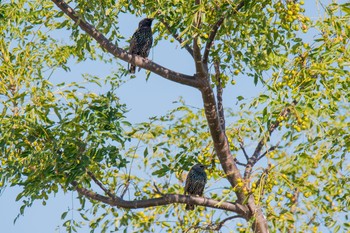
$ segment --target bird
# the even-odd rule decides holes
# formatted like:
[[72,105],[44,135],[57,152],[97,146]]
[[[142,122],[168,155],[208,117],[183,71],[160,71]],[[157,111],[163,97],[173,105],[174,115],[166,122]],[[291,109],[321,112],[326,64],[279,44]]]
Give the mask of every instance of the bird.
[[[130,41],[129,52],[129,53],[141,56],[141,57],[146,58],[148,57],[150,50],[152,46],[153,40],[151,25],[152,25],[153,18],[145,18],[139,22],[139,24],[138,28],[134,33]],[[135,73],[135,65],[131,64],[129,70],[130,73]]]
[[[202,196],[207,180],[207,176],[205,172],[205,170],[206,166],[202,164],[198,163],[191,168],[187,176],[185,185],[184,194],[195,195],[197,195]],[[194,205],[187,204],[186,206],[186,210],[192,210],[194,209]]]

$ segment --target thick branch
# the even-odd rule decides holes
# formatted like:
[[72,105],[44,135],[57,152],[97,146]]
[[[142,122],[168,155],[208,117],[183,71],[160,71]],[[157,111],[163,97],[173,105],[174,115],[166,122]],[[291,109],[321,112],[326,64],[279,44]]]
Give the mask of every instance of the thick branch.
[[[171,28],[168,23],[163,20],[164,19],[159,19],[160,22],[163,23],[163,24],[169,32],[170,33],[171,33],[174,38],[180,43],[180,46],[183,42],[183,41],[181,37],[179,37],[179,34],[175,32],[172,31]],[[193,53],[193,49],[187,44],[185,44],[184,47],[189,53],[192,57],[194,56]]]
[[[219,116],[216,104],[214,93],[210,85],[209,80],[203,77],[199,77],[201,84],[200,88],[204,105],[205,112],[211,135],[214,143],[214,147],[217,155],[219,159],[226,176],[232,187],[236,186],[238,182],[242,177],[235,161],[230,151],[228,141],[224,131],[222,129],[220,123]],[[265,218],[260,207],[255,205],[255,201],[253,196],[248,196],[243,193],[244,192],[240,190],[236,192],[237,198],[237,203],[246,203],[250,211],[249,219],[254,219],[252,227],[253,231],[259,233],[268,233],[268,228],[267,223]]]
[[[211,31],[207,42],[205,48],[203,58],[203,63],[206,64],[208,63],[208,60],[210,49],[213,44],[213,42],[220,27],[224,21],[225,19],[224,15],[223,17],[220,18],[213,26]],[[234,11],[234,13],[238,12],[244,5],[245,0],[242,0],[236,7]],[[230,14],[230,17],[232,17],[232,14]]]
[[81,195],[93,200],[99,201],[109,205],[114,206],[121,208],[133,209],[144,208],[166,205],[177,203],[186,204],[190,204],[204,206],[212,208],[225,210],[234,212],[246,218],[246,220],[249,215],[249,211],[247,207],[237,203],[225,202],[215,200],[203,197],[182,195],[178,194],[164,194],[164,196],[159,198],[154,198],[143,200],[139,200],[127,201],[120,198],[116,196],[112,198],[107,196],[101,195],[85,188],[79,187],[78,182],[72,182],[73,186],[77,191]]
[[[221,127],[219,118],[215,99],[213,91],[210,85],[208,80],[206,85],[202,88],[201,87],[202,99],[203,99],[205,112],[211,135],[214,143],[214,147],[217,155],[219,159],[227,178],[233,188],[238,184],[237,180],[242,178],[239,170],[236,165],[236,163],[230,151],[229,145],[225,134]],[[245,198],[244,194],[240,191],[237,195],[239,203],[242,203]]]
[[[257,163],[258,159],[262,149],[265,144],[270,138],[271,135],[278,126],[279,126],[280,122],[281,121],[277,120],[275,122],[271,124],[268,130],[265,134],[265,135],[259,142],[252,156],[249,158],[246,169],[245,170],[244,177],[245,179],[249,179],[250,176],[252,171],[253,166]],[[279,116],[284,117],[288,116],[290,112],[290,106],[285,108],[282,111]],[[297,102],[295,101],[293,101],[292,106],[295,106]]]
[[110,53],[124,61],[131,63],[137,66],[148,70],[166,79],[182,84],[194,87],[198,87],[198,82],[195,77],[179,73],[166,68],[153,62],[146,58],[141,57],[136,55],[133,55],[118,47],[117,47],[95,28],[91,25],[80,18],[79,18],[77,13],[68,5],[62,0],[52,0],[58,7],[78,25],[83,30],[96,40],[100,45],[101,47],[105,49]]

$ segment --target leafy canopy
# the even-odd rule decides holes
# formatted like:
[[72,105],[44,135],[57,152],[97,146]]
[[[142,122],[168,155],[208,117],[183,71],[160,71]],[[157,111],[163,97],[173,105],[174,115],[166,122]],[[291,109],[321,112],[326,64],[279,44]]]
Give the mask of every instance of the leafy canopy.
[[[321,3],[323,17],[310,19],[306,13],[303,1],[246,1],[241,11],[236,10],[239,1],[136,1],[70,1],[81,19],[93,25],[110,40],[120,45],[127,38],[119,33],[119,17],[122,13],[154,17],[155,47],[160,40],[179,40],[184,48],[192,46],[193,38],[197,37],[203,54],[213,28],[223,18],[222,24],[218,31],[208,54],[212,86],[219,84],[212,64],[219,61],[221,73],[220,78],[225,91],[234,91],[240,78],[251,79],[251,85],[259,85],[261,91],[252,98],[238,95],[237,100],[225,100],[227,127],[226,132],[232,154],[241,162],[246,162],[239,145],[243,143],[251,154],[255,146],[266,133],[273,122],[280,122],[276,133],[263,144],[267,152],[254,169],[247,192],[254,196],[256,204],[262,207],[271,231],[294,229],[301,232],[327,229],[333,232],[349,230],[349,210],[350,202],[349,171],[350,129],[349,112],[350,86],[349,65],[350,5],[346,3]],[[64,82],[52,78],[57,73],[69,72],[74,63],[90,60],[115,66],[116,60],[107,55],[91,37],[83,32],[50,1],[31,1],[17,0],[2,2],[0,8],[0,93],[1,99],[0,139],[1,159],[0,178],[2,187],[19,185],[23,188],[16,199],[24,201],[20,213],[38,199],[44,204],[51,194],[73,189],[72,182],[78,182],[80,187],[92,188],[92,180],[87,171],[92,172],[101,183],[117,194],[132,199],[145,199],[159,197],[153,183],[164,193],[183,193],[183,182],[187,171],[196,161],[212,165],[208,171],[209,180],[205,193],[206,197],[229,202],[236,201],[235,191],[244,188],[243,181],[233,188],[226,180],[215,152],[203,110],[189,107],[182,99],[174,110],[137,124],[130,124],[125,117],[127,106],[119,100],[117,93],[120,84],[127,81],[124,62],[116,72],[106,77],[84,76],[84,81],[71,80]],[[177,204],[134,210],[118,209],[92,199],[86,206],[86,197],[80,196],[80,219],[69,219],[66,212],[62,215],[67,231],[76,231],[84,222],[88,222],[92,232],[96,229],[109,230],[158,231],[162,228],[172,232],[179,232],[199,226],[217,224],[231,213],[197,206],[197,212],[184,212],[184,205]],[[249,231],[251,222],[233,220],[227,224],[233,230]],[[279,115],[286,106],[291,110],[288,116]],[[95,86],[101,88],[95,94],[92,90]]]

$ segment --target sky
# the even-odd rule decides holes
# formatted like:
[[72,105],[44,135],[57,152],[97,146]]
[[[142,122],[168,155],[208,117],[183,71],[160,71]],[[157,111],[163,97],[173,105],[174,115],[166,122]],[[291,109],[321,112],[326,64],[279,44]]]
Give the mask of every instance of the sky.
[[[172,102],[178,100],[181,95],[187,104],[201,108],[202,104],[200,92],[192,88],[171,82],[155,75],[151,75],[150,79],[146,83],[145,76],[145,72],[142,70],[137,73],[137,77],[124,84],[118,91],[122,103],[126,103],[129,110],[127,115],[130,122],[137,122],[146,121],[150,117],[164,114],[176,106]],[[63,228],[60,228],[63,222],[60,218],[62,213],[79,205],[76,199],[77,194],[70,192],[66,194],[60,192],[55,196],[50,196],[45,207],[39,201],[34,203],[31,208],[27,208],[24,215],[19,218],[15,225],[13,222],[19,212],[21,201],[17,202],[14,200],[20,191],[19,187],[8,187],[0,193],[0,219],[1,233],[24,233],[22,232],[37,233],[66,232]],[[186,74],[194,74],[194,65],[191,56],[175,42],[162,41],[151,50],[150,58],[161,65]],[[66,80],[79,80],[82,72],[101,76],[109,74],[113,70],[117,69],[110,64],[106,65],[95,61],[87,61],[79,64],[74,63],[70,64],[71,72],[57,71],[51,79],[51,81],[56,79],[60,82]],[[260,91],[258,87],[254,87],[252,80],[241,76],[237,76],[235,86],[224,93],[224,104],[228,106],[235,102],[236,97],[240,95],[248,96],[252,96]],[[123,15],[120,19],[120,32],[128,38],[132,35],[137,26],[140,19],[129,15]],[[306,6],[307,12],[311,16],[316,13],[315,8]],[[88,232],[85,230],[80,230],[77,232]],[[121,63],[127,66],[126,62]]]

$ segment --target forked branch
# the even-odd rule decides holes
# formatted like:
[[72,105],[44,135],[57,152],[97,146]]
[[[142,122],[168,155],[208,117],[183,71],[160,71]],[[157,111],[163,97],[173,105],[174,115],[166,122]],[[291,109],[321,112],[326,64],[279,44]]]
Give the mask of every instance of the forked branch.
[[[280,122],[281,121],[277,120],[275,122],[271,124],[268,130],[263,137],[259,142],[253,154],[249,159],[245,170],[244,177],[245,179],[249,179],[250,176],[252,171],[253,166],[256,164],[261,157],[260,155],[264,145],[269,140],[271,135],[278,126],[279,126]],[[283,109],[279,116],[284,117],[288,116],[289,115],[291,110],[291,106],[288,106]],[[294,101],[292,102],[292,106],[294,106],[298,103],[295,101]],[[274,151],[275,148],[272,147]]]

